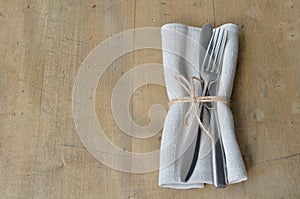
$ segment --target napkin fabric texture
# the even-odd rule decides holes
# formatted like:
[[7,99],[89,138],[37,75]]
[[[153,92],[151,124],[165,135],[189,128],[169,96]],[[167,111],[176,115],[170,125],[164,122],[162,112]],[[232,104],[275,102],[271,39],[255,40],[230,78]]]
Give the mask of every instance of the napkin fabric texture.
[[[199,188],[203,188],[205,183],[212,184],[211,147],[209,138],[202,130],[199,156],[193,173],[190,179],[186,182],[182,181],[181,170],[185,162],[183,162],[183,154],[191,143],[187,139],[187,134],[191,132],[197,132],[199,125],[195,117],[189,120],[189,126],[184,125],[183,119],[190,106],[190,103],[174,103],[169,110],[165,122],[162,136],[160,157],[159,186],[180,189]],[[200,46],[199,41],[201,33],[201,28],[194,27],[175,23],[165,25],[161,28],[163,55],[164,73],[167,92],[170,101],[188,95],[184,88],[178,84],[174,77],[176,75],[181,75],[190,81],[193,76],[199,77],[199,68],[201,57],[205,54],[204,49]],[[230,107],[222,102],[217,102],[217,112],[225,156],[227,172],[227,179],[229,184],[236,183],[247,180],[247,175],[245,167],[235,135],[233,119]],[[228,31],[227,41],[224,52],[222,67],[218,87],[218,96],[225,97],[229,99],[231,95],[236,67],[238,52],[238,27],[234,24],[225,24],[217,28],[222,28]],[[196,82],[196,95],[201,95],[202,91],[201,84]]]

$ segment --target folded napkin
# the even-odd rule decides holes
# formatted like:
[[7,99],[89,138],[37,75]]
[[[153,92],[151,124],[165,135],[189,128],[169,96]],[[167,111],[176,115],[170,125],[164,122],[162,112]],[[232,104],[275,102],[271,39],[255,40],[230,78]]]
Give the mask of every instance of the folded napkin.
[[[212,180],[211,147],[210,140],[206,133],[201,134],[200,150],[196,166],[192,175],[187,182],[182,181],[181,170],[185,163],[183,160],[183,155],[190,144],[187,139],[188,132],[197,132],[199,125],[196,118],[191,118],[188,126],[184,124],[183,118],[185,117],[190,107],[190,103],[174,103],[169,110],[165,122],[162,136],[160,157],[159,186],[179,189],[198,188],[203,188],[205,183],[212,184]],[[189,95],[174,77],[179,74],[189,81],[194,77],[199,77],[199,69],[200,55],[204,55],[203,48],[200,47],[199,40],[201,32],[201,28],[193,27],[181,24],[165,24],[161,29],[163,54],[164,74],[168,97],[170,101],[176,99]],[[221,102],[217,102],[216,109],[220,126],[220,132],[223,144],[227,173],[227,179],[229,184],[235,183],[247,180],[247,174],[236,139],[234,131],[233,117],[229,106]],[[228,30],[227,42],[225,47],[222,67],[218,87],[218,96],[230,98],[232,90],[236,66],[238,51],[238,27],[234,24],[226,24],[219,27]],[[201,95],[202,91],[201,84],[196,82],[195,85],[195,91],[197,96]]]

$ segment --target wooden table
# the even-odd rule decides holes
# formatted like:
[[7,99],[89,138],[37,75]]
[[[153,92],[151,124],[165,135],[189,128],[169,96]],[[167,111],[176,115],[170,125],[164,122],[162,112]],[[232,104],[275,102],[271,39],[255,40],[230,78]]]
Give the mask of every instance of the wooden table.
[[[271,1],[237,0],[185,0],[110,0],[76,0],[42,0],[2,0],[0,4],[0,65],[1,69],[0,92],[0,198],[196,198],[300,198],[300,155],[300,122],[299,9],[299,0],[275,0]],[[232,109],[235,122],[236,134],[248,172],[249,181],[229,186],[225,189],[217,189],[207,186],[203,189],[175,190],[158,187],[158,171],[142,174],[125,173],[111,169],[97,160],[86,150],[77,133],[72,113],[72,88],[80,65],[89,52],[102,41],[122,31],[140,27],[158,27],[171,22],[178,22],[196,26],[209,22],[216,26],[229,22],[238,24],[240,31],[240,47],[238,64],[232,100]],[[153,62],[162,63],[161,51],[144,49],[125,54],[110,65],[100,80],[96,95],[96,108],[98,119],[111,141],[125,150],[139,152],[158,150],[160,146],[161,133],[147,139],[137,139],[123,133],[114,122],[111,112],[110,104],[112,88],[124,73],[141,64]],[[167,99],[165,87],[150,84],[137,90],[132,97],[128,107],[134,121],[143,126],[149,122],[148,109],[155,102],[167,107]]]

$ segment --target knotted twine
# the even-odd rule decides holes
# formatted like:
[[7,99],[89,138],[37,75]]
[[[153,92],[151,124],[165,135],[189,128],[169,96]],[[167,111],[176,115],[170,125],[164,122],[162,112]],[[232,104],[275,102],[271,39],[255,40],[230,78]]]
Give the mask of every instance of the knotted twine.
[[214,136],[206,129],[201,121],[200,116],[200,114],[198,110],[200,106],[199,107],[199,103],[202,103],[202,107],[204,103],[213,102],[222,102],[226,104],[227,106],[231,102],[227,98],[218,96],[196,96],[195,93],[195,80],[199,81],[201,84],[204,81],[194,76],[192,78],[191,83],[182,75],[175,75],[174,78],[185,90],[187,92],[189,96],[186,96],[174,99],[169,101],[169,106],[171,106],[176,103],[191,103],[190,107],[184,117],[184,124],[185,126],[189,126],[187,120],[191,114],[195,116],[202,130],[213,140]]

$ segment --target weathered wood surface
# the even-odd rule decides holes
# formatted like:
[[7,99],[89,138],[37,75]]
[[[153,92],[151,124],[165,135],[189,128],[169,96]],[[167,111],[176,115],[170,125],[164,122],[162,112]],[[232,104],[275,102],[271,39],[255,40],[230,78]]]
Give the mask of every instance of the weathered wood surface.
[[[299,1],[267,0],[258,1],[220,0],[189,0],[185,1],[157,0],[105,0],[99,1],[17,0],[1,0],[0,5],[0,138],[0,198],[169,198],[299,198],[300,168],[300,122],[299,9]],[[203,189],[181,190],[173,190],[158,187],[158,171],[145,174],[129,174],[113,170],[99,162],[85,149],[77,134],[72,113],[72,89],[78,69],[82,61],[95,46],[110,36],[128,29],[151,26],[159,27],[168,22],[178,22],[196,26],[209,22],[216,26],[229,22],[238,24],[240,28],[240,47],[239,58],[232,101],[232,108],[235,120],[237,138],[246,164],[249,177],[248,181],[217,190],[207,186]],[[160,134],[145,140],[141,140],[127,136],[115,125],[109,108],[111,91],[115,83],[125,72],[139,64],[153,62],[161,63],[161,52],[157,50],[142,50],[127,54],[121,57],[108,68],[99,84],[96,103],[98,119],[114,143],[119,146],[135,152],[157,150],[160,143]],[[133,95],[130,106],[131,113],[136,122],[143,125],[150,121],[146,111],[152,103],[160,103],[167,107],[167,99],[164,87],[149,85],[138,90],[139,95]]]

